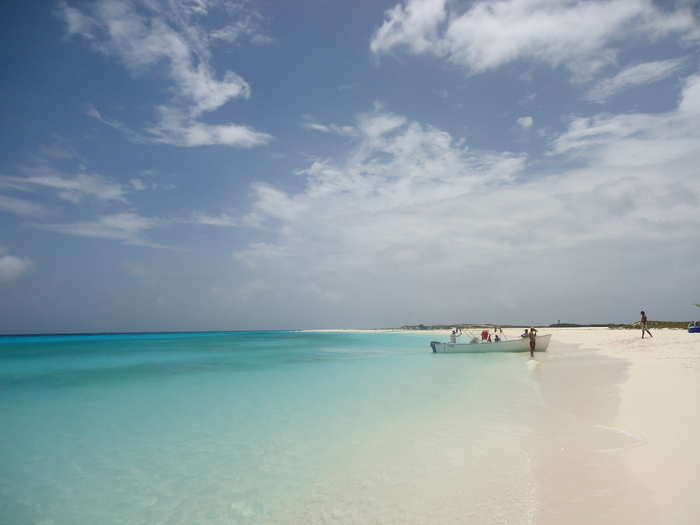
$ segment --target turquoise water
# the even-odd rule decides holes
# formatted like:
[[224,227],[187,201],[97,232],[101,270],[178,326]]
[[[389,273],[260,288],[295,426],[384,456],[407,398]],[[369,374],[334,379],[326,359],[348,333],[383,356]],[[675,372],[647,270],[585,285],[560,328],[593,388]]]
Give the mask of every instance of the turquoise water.
[[432,355],[427,343],[436,336],[385,333],[303,332],[212,333],[0,337],[0,522],[10,524],[99,524],[430,523],[470,520],[481,523],[529,523],[536,496],[528,453],[523,444],[531,429],[537,391],[522,354]]

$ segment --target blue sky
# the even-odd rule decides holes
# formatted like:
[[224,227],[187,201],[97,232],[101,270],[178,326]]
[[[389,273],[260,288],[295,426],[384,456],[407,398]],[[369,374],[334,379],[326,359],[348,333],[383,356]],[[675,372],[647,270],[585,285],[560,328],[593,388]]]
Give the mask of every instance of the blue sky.
[[700,254],[700,93],[698,5],[691,1],[611,0],[440,0],[380,1],[68,0],[50,3],[5,2],[3,9],[0,170],[0,327],[2,333],[86,331],[357,327],[382,327],[416,323],[483,322],[522,323],[631,321],[645,308],[653,319],[692,319],[700,293],[697,271]]

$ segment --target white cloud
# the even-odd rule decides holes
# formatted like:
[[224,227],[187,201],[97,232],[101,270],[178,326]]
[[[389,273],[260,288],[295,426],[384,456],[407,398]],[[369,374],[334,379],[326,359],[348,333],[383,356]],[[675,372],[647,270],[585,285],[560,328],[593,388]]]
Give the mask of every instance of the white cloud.
[[240,222],[237,217],[224,213],[217,215],[213,215],[205,213],[195,213],[192,217],[184,222],[211,226],[224,227],[230,227],[239,226]]
[[27,191],[33,190],[37,188],[44,188],[54,190],[59,198],[75,203],[79,202],[86,197],[92,197],[100,200],[125,202],[125,189],[121,184],[115,183],[99,175],[86,173],[80,173],[76,175],[68,175],[55,172],[48,168],[27,169],[28,176],[6,176],[0,177],[0,187],[6,185]]
[[384,112],[381,112],[381,106],[377,106],[378,111],[372,114],[361,115],[358,119],[357,126],[359,130],[366,138],[370,140],[379,138],[384,135],[398,129],[406,123],[406,117]]
[[391,51],[395,47],[406,46],[414,53],[436,52],[430,49],[440,41],[440,27],[446,20],[448,16],[446,0],[410,0],[403,4],[399,4],[386,11],[384,23],[373,36],[370,46],[372,52],[378,54]]
[[147,128],[145,134],[136,132],[121,122],[103,118],[96,108],[90,108],[88,115],[108,125],[125,133],[132,142],[141,143],[148,142],[172,145],[182,147],[192,147],[221,145],[240,148],[250,148],[268,144],[273,138],[270,134],[257,131],[247,126],[236,124],[207,124],[192,118],[187,113],[173,107],[163,105],[156,108],[156,112],[160,117],[157,123]]
[[123,213],[104,215],[95,220],[70,223],[47,224],[39,223],[33,225],[38,228],[69,235],[89,237],[120,241],[124,244],[155,247],[159,246],[145,238],[145,232],[163,223],[158,219],[144,217],[132,212]]
[[592,101],[602,103],[618,92],[631,87],[652,83],[667,77],[680,69],[683,63],[683,59],[668,59],[670,60],[655,61],[643,63],[627,67],[612,77],[601,81],[588,91],[587,98]]
[[18,257],[10,254],[0,245],[0,282],[8,282],[14,280],[33,267],[33,263],[29,257]]
[[[174,2],[167,6],[160,6],[158,2],[146,2],[139,11],[135,8],[136,2],[112,0],[102,0],[95,3],[91,18],[94,30],[93,38],[99,41],[99,49],[107,53],[116,55],[134,73],[163,61],[167,61],[169,74],[179,97],[186,100],[193,116],[218,108],[232,98],[249,97],[251,89],[243,79],[231,71],[227,71],[221,80],[217,80],[209,64],[210,54],[206,41],[194,24],[188,27],[193,21],[190,17],[200,14],[199,10],[188,9],[184,3]],[[186,16],[182,28],[175,24],[178,14]],[[145,17],[140,13],[149,13]]]
[[[148,129],[154,136],[140,137],[120,122],[104,118],[94,107],[87,111],[89,115],[111,126],[126,132],[133,141],[150,140],[180,146],[199,146],[213,144],[248,147],[264,144],[269,140],[269,135],[255,131],[246,126],[230,123],[214,125],[201,123],[196,119],[204,113],[216,110],[231,100],[250,97],[250,87],[244,79],[232,71],[226,71],[219,79],[211,66],[211,39],[221,38],[223,32],[210,36],[196,21],[196,17],[207,14],[216,3],[173,0],[164,5],[157,0],[130,1],[126,0],[100,0],[81,11],[64,3],[59,8],[66,22],[69,35],[87,36],[97,50],[118,57],[130,71],[137,73],[164,61],[171,81],[173,97],[167,106],[158,106],[160,121]],[[228,11],[240,11],[245,7],[226,4]],[[250,34],[253,30],[249,22],[242,22]],[[83,22],[76,24],[76,12]]]
[[610,115],[604,114],[591,117],[581,117],[572,119],[566,132],[553,141],[553,152],[558,154],[585,155],[594,155],[605,164],[628,166],[656,164],[696,154],[700,141],[700,74],[687,78],[677,109],[666,113],[656,114],[635,113],[619,115]]
[[241,23],[237,24],[229,25],[214,31],[211,34],[211,38],[215,40],[221,40],[230,43],[235,43],[240,37],[246,33],[246,26]]
[[529,116],[522,116],[517,119],[517,124],[522,128],[527,129],[533,126],[534,121],[533,117]]
[[[464,216],[473,206],[472,197],[478,200],[478,194],[494,184],[509,184],[524,166],[524,157],[506,153],[473,153],[459,147],[446,132],[406,120],[400,116],[380,111],[359,116],[361,135],[356,146],[343,163],[317,160],[301,173],[307,178],[306,190],[297,194],[291,194],[267,185],[257,184],[254,189],[255,205],[247,221],[278,233],[278,240],[271,242],[257,242],[236,253],[236,259],[260,274],[260,282],[252,280],[259,297],[268,297],[272,287],[294,295],[312,293],[316,297],[335,301],[351,293],[349,279],[362,279],[386,270],[390,273],[408,264],[420,266],[434,249],[438,265],[456,263],[464,253],[462,236],[474,226]],[[460,248],[452,255],[445,253],[444,248],[451,245]],[[294,276],[293,282],[280,283],[282,275]]]
[[321,124],[316,122],[312,122],[308,121],[303,123],[302,126],[305,129],[322,132],[323,133],[330,133],[333,131],[330,125]]
[[124,123],[114,119],[105,118],[97,108],[93,104],[88,104],[85,113],[86,115],[99,121],[106,125],[111,127],[125,134],[130,141],[137,143],[144,143],[149,142],[151,138],[135,131],[130,128]]
[[354,136],[357,134],[357,130],[352,126],[345,126],[334,124],[324,124],[314,121],[310,117],[306,117],[305,121],[302,124],[302,128],[323,133],[342,135],[340,136]]
[[537,61],[554,67],[562,65],[568,67],[576,79],[588,79],[603,66],[614,63],[617,53],[616,46],[622,34],[626,37],[656,38],[671,33],[690,35],[697,27],[690,9],[681,9],[671,12],[659,10],[650,0],[601,0],[593,1],[565,0],[480,0],[471,4],[441,0],[408,0],[388,10],[382,25],[373,36],[370,45],[372,52],[378,55],[402,49],[414,54],[431,54],[463,67],[474,74],[497,68],[507,63],[521,59]]
[[249,148],[264,145],[270,142],[273,137],[266,133],[260,132],[246,126],[235,124],[208,124],[196,121],[187,117],[177,110],[166,106],[162,106],[157,109],[161,117],[158,123],[147,130],[155,142],[185,147],[194,147],[208,145],[222,145],[243,148]]
[[146,189],[147,187],[144,182],[140,179],[136,178],[131,178],[133,179],[130,179],[129,183],[132,188],[137,191],[142,191]]
[[67,26],[67,31],[69,35],[77,34],[89,39],[93,39],[93,33],[96,29],[94,20],[88,16],[86,16],[79,10],[68,5],[66,2],[62,1],[58,5],[59,16],[63,18]]
[[244,4],[238,4],[236,8],[239,19],[232,23],[215,30],[210,33],[211,40],[219,40],[230,44],[237,43],[245,37],[248,37],[251,43],[258,45],[263,45],[271,43],[274,39],[263,33],[261,27],[262,17],[258,11],[247,9]]
[[[444,131],[381,110],[358,117],[360,136],[344,158],[313,161],[301,174],[307,181],[302,191],[286,191],[272,185],[255,185],[252,211],[240,223],[261,227],[266,236],[235,252],[236,275],[243,276],[229,295],[242,308],[265,308],[272,317],[291,315],[283,305],[298,304],[298,323],[328,324],[340,319],[366,327],[380,318],[387,325],[416,321],[505,319],[546,321],[566,317],[606,319],[619,314],[620,296],[636,302],[640,279],[649,284],[643,293],[677,293],[684,280],[698,273],[693,263],[700,255],[700,246],[695,240],[699,226],[700,180],[697,174],[700,145],[700,76],[688,80],[676,110],[666,114],[604,115],[572,121],[568,130],[554,141],[552,146],[562,165],[576,165],[547,175],[530,172],[525,157],[509,153],[471,151]],[[657,285],[642,276],[668,267],[671,256],[676,277]],[[547,304],[538,304],[538,289],[547,289]],[[590,303],[599,303],[601,308],[592,314]]]
[[[36,218],[44,216],[49,212],[47,210],[43,205],[22,199],[0,195],[0,210],[6,212],[14,214],[23,217],[32,217]],[[2,186],[2,182],[0,180],[0,186]]]

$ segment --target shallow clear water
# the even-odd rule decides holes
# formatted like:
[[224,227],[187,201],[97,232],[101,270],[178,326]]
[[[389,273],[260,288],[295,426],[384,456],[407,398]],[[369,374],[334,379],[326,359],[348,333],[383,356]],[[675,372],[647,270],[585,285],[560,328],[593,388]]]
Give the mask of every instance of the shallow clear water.
[[0,515],[4,524],[32,524],[285,523],[435,523],[440,522],[529,523],[536,494],[524,441],[531,430],[537,392],[522,354],[432,355],[427,343],[434,335],[286,332],[240,332],[236,333],[0,337]]

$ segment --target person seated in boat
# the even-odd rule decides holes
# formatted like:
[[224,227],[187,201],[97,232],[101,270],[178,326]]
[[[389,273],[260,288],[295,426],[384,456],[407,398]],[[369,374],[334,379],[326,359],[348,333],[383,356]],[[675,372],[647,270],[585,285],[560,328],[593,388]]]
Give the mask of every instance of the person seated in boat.
[[495,342],[500,342],[501,340],[501,339],[498,334],[499,333],[496,333],[494,339]]
[[453,328],[450,335],[450,343],[452,344],[456,344],[457,340],[456,338],[462,335],[461,329]]

